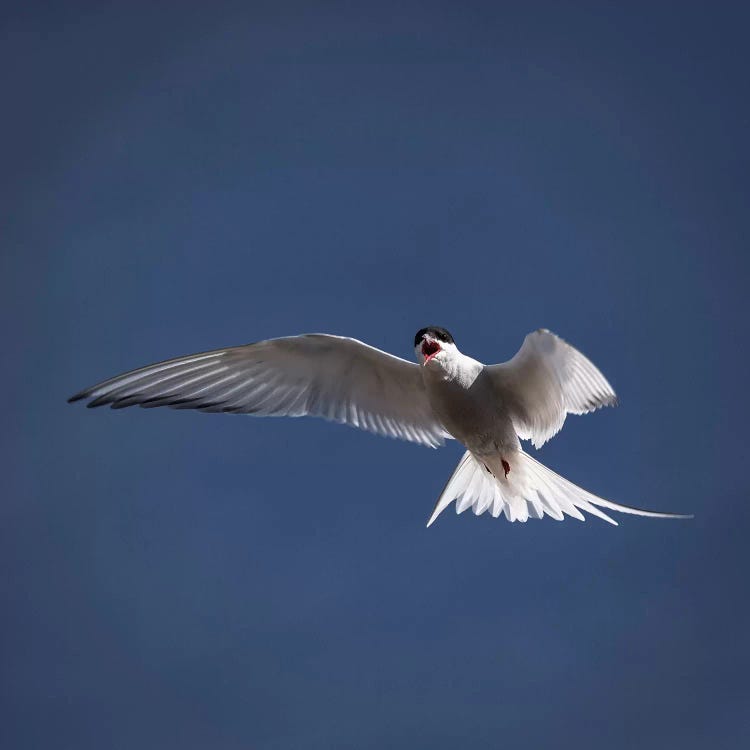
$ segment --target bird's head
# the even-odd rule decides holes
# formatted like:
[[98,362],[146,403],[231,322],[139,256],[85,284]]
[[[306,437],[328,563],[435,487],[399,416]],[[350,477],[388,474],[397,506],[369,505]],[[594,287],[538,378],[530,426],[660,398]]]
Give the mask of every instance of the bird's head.
[[417,332],[414,343],[417,362],[425,366],[431,363],[435,365],[441,365],[458,353],[453,337],[446,329],[434,326],[421,329]]

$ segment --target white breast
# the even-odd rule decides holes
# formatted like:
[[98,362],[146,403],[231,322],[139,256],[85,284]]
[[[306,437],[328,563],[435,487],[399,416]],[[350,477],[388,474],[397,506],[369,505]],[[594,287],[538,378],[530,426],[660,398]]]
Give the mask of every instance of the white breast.
[[503,413],[501,406],[497,401],[491,381],[486,372],[482,363],[460,354],[459,357],[444,363],[429,363],[423,370],[423,378],[432,409],[448,432],[470,449],[480,453],[493,450],[496,444],[518,446],[518,441],[509,419]]

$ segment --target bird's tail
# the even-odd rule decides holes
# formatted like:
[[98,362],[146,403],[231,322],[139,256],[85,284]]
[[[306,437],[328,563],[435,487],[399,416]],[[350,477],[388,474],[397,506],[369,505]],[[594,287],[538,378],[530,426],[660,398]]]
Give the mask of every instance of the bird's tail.
[[582,521],[586,519],[581,511],[597,516],[617,526],[616,521],[601,509],[654,518],[691,518],[692,516],[647,511],[615,503],[592,494],[560,476],[520,449],[504,458],[499,455],[479,458],[469,451],[465,453],[443,491],[427,524],[428,528],[443,510],[455,499],[457,514],[471,508],[476,515],[489,511],[493,517],[504,515],[508,521],[524,522],[531,518],[541,518],[545,515],[563,521],[565,514]]

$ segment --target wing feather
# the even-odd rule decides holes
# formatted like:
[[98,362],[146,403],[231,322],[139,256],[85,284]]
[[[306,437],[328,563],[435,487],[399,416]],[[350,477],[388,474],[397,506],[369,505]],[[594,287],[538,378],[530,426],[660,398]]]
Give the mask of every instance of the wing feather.
[[584,414],[604,406],[617,404],[616,394],[604,376],[583,354],[554,334],[543,328],[527,335],[521,348],[512,359],[505,363],[490,366],[486,369],[492,377],[498,397],[508,408],[516,431],[521,439],[529,439],[538,449],[561,429],[568,413]]
[[116,376],[75,394],[69,401],[88,400],[88,407],[108,405],[116,409],[137,405],[147,408],[166,406],[173,408],[273,416],[315,416],[361,428],[382,435],[400,438],[434,447],[443,444],[448,435],[432,412],[418,366],[351,338],[322,334],[308,334],[271,340],[182,357],[158,363]]

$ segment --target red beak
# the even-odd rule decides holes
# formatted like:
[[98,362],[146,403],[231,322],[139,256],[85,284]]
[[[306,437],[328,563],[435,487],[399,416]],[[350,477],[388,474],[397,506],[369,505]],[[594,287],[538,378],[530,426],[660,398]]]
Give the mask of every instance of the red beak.
[[434,341],[423,340],[422,345],[422,353],[425,358],[424,365],[437,354],[441,349],[438,343]]

